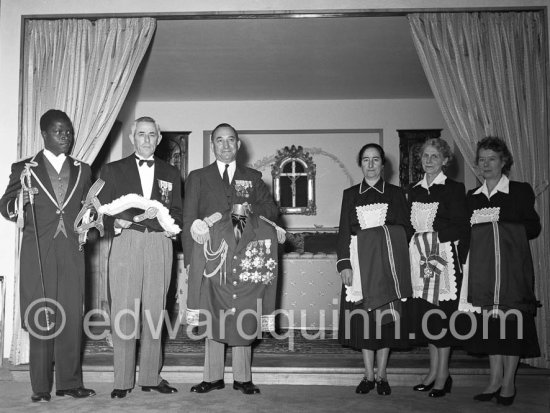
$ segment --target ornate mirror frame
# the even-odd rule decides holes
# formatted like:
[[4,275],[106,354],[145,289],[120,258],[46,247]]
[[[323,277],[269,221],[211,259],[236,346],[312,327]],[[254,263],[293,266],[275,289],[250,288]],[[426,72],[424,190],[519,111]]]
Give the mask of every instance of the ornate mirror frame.
[[[274,163],[272,166],[273,188],[274,197],[279,209],[282,214],[291,214],[316,215],[315,192],[315,183],[316,167],[311,156],[308,152],[304,152],[303,147],[292,145],[290,148],[287,146],[277,152]],[[297,206],[295,192],[296,190],[295,179],[301,176],[307,176],[307,206]],[[292,181],[291,187],[294,194],[292,200],[293,206],[281,206],[281,177],[288,177]],[[291,173],[283,172],[285,166],[290,163],[300,163],[303,167],[303,172],[295,172],[294,164]]]

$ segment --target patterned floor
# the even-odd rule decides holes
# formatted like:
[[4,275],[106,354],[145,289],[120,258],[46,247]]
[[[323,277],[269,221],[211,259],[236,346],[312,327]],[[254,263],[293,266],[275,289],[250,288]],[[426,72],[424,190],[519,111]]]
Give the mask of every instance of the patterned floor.
[[[306,331],[305,332],[288,330],[278,332],[276,336],[267,335],[261,340],[257,340],[254,345],[254,351],[262,353],[291,353],[332,354],[351,354],[356,352],[354,350],[340,345],[336,339],[332,337],[332,332]],[[166,336],[164,343],[166,353],[174,354],[183,353],[199,353],[203,352],[202,340],[192,339],[187,333],[184,326],[178,330],[175,337]],[[88,354],[111,352],[112,348],[109,343],[109,337],[98,340],[87,339],[85,342],[85,352]]]

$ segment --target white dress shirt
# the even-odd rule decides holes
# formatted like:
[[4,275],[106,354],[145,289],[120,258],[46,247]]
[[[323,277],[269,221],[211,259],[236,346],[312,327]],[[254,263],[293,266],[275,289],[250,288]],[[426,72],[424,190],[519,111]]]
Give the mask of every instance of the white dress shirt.
[[[236,162],[235,160],[230,163],[229,164],[228,170],[229,182],[231,183],[233,179],[236,169]],[[227,164],[218,160],[216,161],[220,175],[223,179],[223,174],[225,170],[225,165]]]
[[140,177],[141,185],[143,193],[144,198],[151,199],[152,192],[154,180],[155,164],[150,167],[145,163],[139,166],[139,159],[148,160],[154,160],[154,155],[146,159],[138,156],[140,155],[135,154],[136,158],[140,158],[135,160],[138,170]]
[[57,172],[59,174],[62,168],[64,162],[66,158],[66,154],[62,153],[57,156],[47,149],[44,149],[43,153],[49,162],[50,162]]

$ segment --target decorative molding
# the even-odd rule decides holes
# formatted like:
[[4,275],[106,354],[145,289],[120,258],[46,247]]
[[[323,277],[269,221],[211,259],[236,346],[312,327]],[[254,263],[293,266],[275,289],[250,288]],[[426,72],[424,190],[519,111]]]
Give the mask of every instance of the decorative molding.
[[[334,161],[337,165],[343,172],[347,178],[350,186],[354,185],[354,181],[352,176],[348,169],[342,161],[335,155],[325,151],[320,148],[312,147],[314,148],[303,148],[303,151],[305,151],[312,155],[318,155],[325,156],[329,158]],[[266,169],[276,161],[277,155],[269,155],[249,165],[249,167],[262,171]]]
[[314,155],[322,155],[327,157],[333,160],[344,173],[348,179],[349,184],[351,187],[354,183],[353,177],[343,162],[336,156],[335,155],[325,151],[320,148],[304,148],[304,150],[306,150],[310,153]]

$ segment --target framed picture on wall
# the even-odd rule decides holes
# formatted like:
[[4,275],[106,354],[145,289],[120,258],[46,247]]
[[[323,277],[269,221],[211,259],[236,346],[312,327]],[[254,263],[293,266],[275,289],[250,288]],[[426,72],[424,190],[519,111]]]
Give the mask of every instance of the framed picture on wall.
[[[188,171],[188,141],[190,132],[184,131],[161,131],[162,138],[155,152],[155,156],[169,163],[180,171],[181,193],[184,197],[184,182],[187,177]],[[174,243],[174,259],[177,261],[173,268],[174,272],[172,276],[167,295],[166,308],[169,314],[173,317],[177,315],[179,311],[185,311],[187,297],[186,278],[187,274],[183,266],[183,249],[179,235]]]
[[399,147],[400,153],[399,168],[400,186],[408,190],[410,186],[415,184],[422,179],[424,173],[422,167],[420,150],[424,142],[428,139],[440,137],[442,129],[413,129],[409,130],[397,130],[399,138]]
[[179,170],[182,181],[182,190],[183,188],[183,183],[187,176],[188,172],[188,140],[190,132],[180,132],[162,131],[162,139],[156,149],[155,154],[159,158],[164,160],[174,166]]

